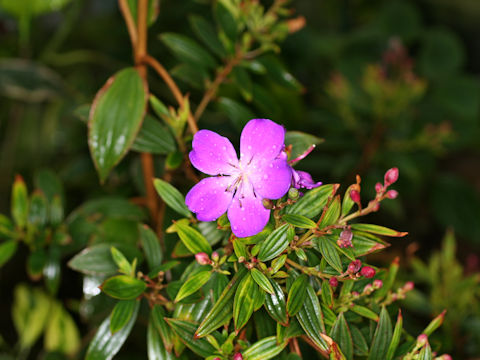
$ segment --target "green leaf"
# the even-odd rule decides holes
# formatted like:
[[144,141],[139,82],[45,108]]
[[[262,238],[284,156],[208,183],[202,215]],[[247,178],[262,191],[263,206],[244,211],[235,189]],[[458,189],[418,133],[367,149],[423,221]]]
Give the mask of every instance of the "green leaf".
[[63,202],[63,191],[64,193],[63,187],[61,181],[55,172],[48,170],[44,169],[36,173],[34,181],[36,188],[41,190],[46,197],[48,202],[52,202],[57,195]]
[[138,152],[144,152],[154,154],[168,154],[175,151],[176,147],[174,138],[166,126],[163,125],[153,117],[147,114],[144,119],[142,126],[132,146],[132,149]]
[[221,29],[228,39],[233,43],[235,42],[237,36],[238,28],[237,22],[235,18],[234,8],[232,9],[233,6],[228,8],[226,7],[227,3],[226,2],[218,1],[214,9],[216,19],[219,24]]
[[358,186],[355,184],[353,184],[349,186],[345,192],[342,203],[341,210],[342,208],[341,215],[342,218],[346,216],[351,210],[355,203],[352,199],[350,195],[351,190],[355,189]]
[[27,264],[27,270],[28,274],[33,280],[37,280],[41,278],[44,267],[47,261],[47,256],[46,251],[42,248],[34,250],[28,255]]
[[191,227],[180,222],[176,222],[175,226],[177,229],[178,234],[183,244],[189,249],[191,253],[196,254],[202,252],[204,252],[208,254],[212,254],[212,249],[210,245],[203,235],[196,230]]
[[287,343],[285,341],[278,344],[275,336],[271,336],[258,341],[242,353],[243,359],[246,360],[265,360],[273,358],[281,352],[285,347]]
[[16,240],[8,240],[0,244],[0,267],[4,265],[15,253],[17,249],[18,244]]
[[276,257],[282,253],[288,246],[288,241],[287,234],[288,224],[284,224],[278,228],[273,231],[264,241],[260,246],[259,254],[258,255],[258,259],[263,262],[270,260]]
[[121,251],[112,246],[111,248],[111,252],[112,258],[118,267],[120,272],[122,272],[127,275],[131,275],[132,273],[132,267],[131,265],[124,255],[123,255]]
[[[292,145],[292,150],[290,155],[290,159],[295,159],[303,154],[310,148],[315,145],[317,145],[323,142],[323,139],[317,137],[309,134],[297,131],[287,131],[285,135],[285,145],[287,146]],[[309,215],[307,214],[301,214],[304,215]]]
[[399,311],[391,342],[390,342],[385,359],[388,360],[392,360],[395,354],[395,352],[400,342],[401,337],[403,328],[403,319],[400,308]]
[[78,351],[81,345],[81,340],[79,331],[72,317],[63,307],[59,302],[54,302],[49,313],[49,317],[45,332],[44,341],[44,346],[47,351],[54,352],[58,352],[72,356]]
[[328,351],[328,346],[324,339],[320,335],[320,333],[325,333],[325,329],[323,321],[323,315],[318,298],[315,291],[311,285],[307,285],[307,294],[303,306],[296,316],[300,324],[307,335],[320,349]]
[[203,357],[207,357],[214,354],[217,350],[205,339],[200,339],[197,337],[195,337],[195,331],[197,327],[197,324],[188,321],[168,318],[166,321],[180,338],[182,342],[196,354]]
[[6,216],[2,214],[0,214],[0,239],[13,239],[17,238],[17,234],[16,234],[14,226],[11,220]]
[[298,276],[290,287],[288,295],[287,305],[287,311],[288,315],[292,317],[295,316],[302,307],[305,300],[307,294],[308,276],[304,274]]
[[380,313],[380,318],[373,338],[369,353],[368,360],[384,360],[388,350],[388,348],[392,338],[392,326],[390,318],[388,313],[384,305]]
[[338,344],[343,353],[348,360],[353,359],[353,349],[354,347],[352,337],[350,333],[349,327],[345,319],[343,312],[338,315],[338,316],[332,328],[330,335]]
[[[159,12],[159,4],[160,0],[148,0],[147,13],[147,25],[150,26],[154,24],[158,16]],[[137,16],[138,0],[127,0],[128,5],[130,9],[131,15],[136,25],[137,22]]]
[[183,195],[173,186],[167,182],[163,180],[159,179],[154,179],[154,185],[156,190],[159,195],[166,204],[178,213],[186,217],[190,217],[191,214],[188,208],[185,204],[185,199]]
[[110,317],[107,317],[102,323],[98,329],[88,348],[85,360],[110,360],[116,355],[129,335],[137,318],[140,302],[137,301],[132,315],[127,324],[114,334],[111,333],[110,328]]
[[42,191],[36,190],[32,195],[30,201],[28,217],[28,221],[29,225],[32,225],[36,227],[43,227],[47,224],[48,209],[47,200]]
[[161,265],[163,258],[163,254],[162,250],[160,246],[159,240],[154,232],[146,225],[139,225],[139,230],[141,243],[144,250],[147,262],[150,269],[154,269]]
[[255,118],[255,116],[248,107],[246,107],[237,101],[230,98],[224,97],[220,97],[217,102],[220,111],[225,114],[228,119],[232,122],[234,126],[237,130],[241,130],[250,119]]
[[282,289],[275,280],[269,280],[274,290],[273,294],[265,293],[265,307],[270,316],[276,321],[285,326],[288,322],[288,318],[286,308],[286,303],[285,296]]
[[61,268],[60,260],[61,262],[61,248],[56,245],[51,245],[48,250],[46,262],[43,268],[43,275],[46,287],[51,295],[55,296],[57,293],[60,284]]
[[207,70],[191,64],[185,63],[181,63],[170,70],[171,74],[176,78],[184,82],[194,88],[200,90],[204,90],[207,85],[211,81]]
[[171,33],[163,33],[160,37],[161,40],[180,61],[186,62],[203,68],[214,69],[216,65],[215,59],[195,41],[192,39],[183,35]]
[[386,236],[395,237],[402,237],[408,234],[407,232],[401,232],[381,226],[372,224],[352,224],[351,226],[353,230],[363,231],[369,233]]
[[341,260],[336,247],[335,246],[332,241],[325,237],[321,237],[317,238],[314,238],[313,242],[322,255],[329,265],[333,267],[339,274],[343,273],[343,269]]
[[336,223],[340,216],[341,212],[341,207],[340,196],[337,195],[329,205],[318,226],[319,229],[322,229],[330,225],[332,225]]
[[113,334],[122,329],[129,321],[134,312],[136,306],[137,300],[120,300],[114,307],[110,316],[110,325],[109,323],[111,333]]
[[101,288],[103,292],[112,297],[123,300],[129,300],[134,299],[141,295],[146,288],[146,284],[141,280],[124,275],[118,275],[108,279],[102,284]]
[[367,356],[369,351],[367,343],[364,336],[360,330],[354,325],[350,324],[350,329],[353,341],[354,347],[354,354],[360,356]]
[[145,112],[147,99],[147,92],[146,85],[135,68],[127,68],[117,73],[109,79],[97,94],[92,104],[89,119],[89,129],[88,140],[90,151],[101,181],[104,182],[112,169],[125,155],[133,143],[142,124]]
[[379,320],[379,316],[373,311],[366,307],[359,305],[356,304],[349,309],[359,315],[377,322]]
[[50,301],[46,294],[37,289],[32,289],[23,284],[15,286],[12,313],[12,317],[15,328],[18,334],[19,342],[21,348],[29,348],[34,344],[43,331],[50,314]]
[[386,248],[389,244],[384,242],[379,238],[374,235],[367,233],[362,232],[354,231],[352,240],[353,246],[353,250],[354,256],[358,258],[358,257],[367,255],[381,250]]
[[253,279],[250,272],[243,278],[238,287],[235,294],[234,300],[233,311],[233,315],[235,327],[237,334],[241,328],[247,323],[253,313],[254,309],[256,294],[259,290],[258,286]]
[[270,294],[274,294],[274,290],[269,280],[262,272],[255,268],[252,268],[250,272],[254,281],[266,292]]
[[295,214],[286,214],[282,216],[282,219],[289,224],[299,228],[310,229],[315,228],[318,226],[315,222],[304,216]]
[[248,102],[252,101],[252,97],[253,85],[252,80],[248,72],[244,68],[240,67],[234,67],[231,73],[234,81],[234,85],[238,88],[243,98]]
[[394,284],[399,267],[399,258],[397,257],[391,263],[386,277],[383,281],[383,286],[375,292],[375,297],[376,299],[380,299],[387,295],[387,292],[391,289]]
[[222,44],[217,37],[217,33],[210,23],[202,17],[195,15],[191,15],[189,19],[190,24],[196,36],[214,53],[221,58],[225,57],[226,53],[224,48]]
[[290,214],[294,214],[306,216],[312,219],[318,215],[322,211],[324,207],[327,203],[329,197],[333,196],[336,192],[339,186],[338,184],[327,184],[313,189],[308,192],[294,204],[286,208],[286,213]]
[[175,360],[176,358],[174,354],[167,350],[163,342],[159,332],[155,325],[155,321],[153,318],[153,311],[152,311],[148,325],[147,334],[147,351],[149,360]]
[[212,272],[210,271],[202,271],[190,277],[182,286],[176,296],[175,301],[176,303],[183,299],[192,294],[198,290],[211,278]]
[[234,296],[239,283],[242,280],[246,273],[246,269],[242,266],[239,272],[237,272],[224,290],[215,304],[205,317],[196,331],[196,337],[201,338],[211,333],[219,327],[228,323],[233,315],[233,311]]
[[433,359],[432,350],[429,343],[427,341],[427,343],[420,351],[417,359],[420,360],[431,360]]
[[249,259],[249,258],[246,246],[242,240],[238,238],[234,238],[234,240],[232,241],[235,254],[238,257],[236,258],[244,257],[245,259]]
[[28,212],[28,198],[27,189],[22,177],[17,175],[12,187],[11,210],[12,217],[17,227],[22,228],[27,224]]

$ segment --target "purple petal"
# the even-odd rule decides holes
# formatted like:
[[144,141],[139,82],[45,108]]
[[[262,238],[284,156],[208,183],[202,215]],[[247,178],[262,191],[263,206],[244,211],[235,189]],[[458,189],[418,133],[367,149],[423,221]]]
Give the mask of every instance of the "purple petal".
[[266,119],[253,119],[246,124],[242,132],[240,140],[240,158],[243,164],[251,163],[252,159],[256,162],[266,162],[275,159],[284,148],[285,129],[281,126],[270,120]]
[[230,174],[236,169],[233,167],[238,165],[238,159],[234,148],[230,141],[225,137],[221,136],[214,132],[207,130],[199,130],[194,136],[192,144],[193,149],[189,155],[190,160],[193,166],[204,173],[211,175]]
[[215,220],[225,213],[232,201],[233,193],[231,192],[227,192],[226,189],[233,179],[227,176],[205,178],[198,183],[187,193],[185,202],[189,209],[197,215],[198,220],[203,221],[211,221]]
[[302,171],[297,171],[292,169],[294,187],[298,189],[301,188],[312,189],[318,187],[322,185],[322,182],[314,182],[313,179],[309,173]]
[[[238,190],[228,210],[228,218],[231,224],[232,232],[238,237],[245,237],[252,236],[262,231],[269,219],[270,215],[270,210],[265,208],[260,197],[255,197],[252,192],[251,189],[247,197],[244,192],[239,192]],[[241,197],[243,193],[245,197]]]
[[292,171],[285,158],[283,157],[263,165],[254,172],[248,177],[252,184],[256,194],[260,195],[262,198],[273,199],[279,199],[287,193],[291,185]]

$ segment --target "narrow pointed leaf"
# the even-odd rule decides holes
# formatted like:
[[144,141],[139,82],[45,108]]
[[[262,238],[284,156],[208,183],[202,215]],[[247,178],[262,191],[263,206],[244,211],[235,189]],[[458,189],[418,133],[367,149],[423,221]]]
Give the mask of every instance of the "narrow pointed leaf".
[[337,250],[335,246],[328,238],[324,237],[314,238],[314,243],[322,255],[329,265],[333,267],[339,274],[343,273],[343,269],[341,260]]
[[4,265],[15,253],[17,249],[17,244],[18,244],[16,240],[8,240],[0,244],[0,267]]
[[269,280],[274,290],[273,294],[265,293],[265,307],[270,316],[276,321],[285,326],[288,322],[288,318],[286,310],[286,303],[285,296],[282,289],[275,280]]
[[110,319],[110,330],[113,335],[115,333],[124,327],[129,321],[134,312],[136,306],[137,300],[122,300],[117,303],[114,308],[111,314]]
[[118,267],[120,271],[128,275],[131,274],[132,270],[132,266],[123,254],[122,252],[117,249],[113,246],[110,248],[111,252],[112,258]]
[[37,227],[42,227],[46,225],[48,217],[47,200],[45,196],[42,191],[36,190],[32,195],[30,200],[28,217],[28,221],[29,225],[33,225]]
[[324,140],[315,136],[305,133],[297,131],[287,131],[285,137],[285,146],[292,145],[292,150],[290,155],[290,159],[295,159],[305,153],[310,148],[314,145],[317,145],[323,142]]
[[212,249],[209,243],[201,233],[189,226],[179,222],[175,224],[180,238],[182,242],[188,249],[192,254],[196,254],[202,252],[204,252],[208,254],[212,254]]
[[150,317],[147,332],[147,351],[149,360],[174,360],[176,359],[175,355],[168,351],[167,351],[159,333],[159,332],[155,326],[152,317]]
[[125,155],[133,143],[142,124],[146,108],[147,94],[146,85],[135,68],[127,68],[117,73],[111,77],[97,94],[92,104],[89,116],[89,129],[88,140],[90,151],[101,181],[105,181],[110,171]]
[[123,300],[129,300],[134,299],[141,295],[146,288],[146,284],[142,281],[132,277],[124,275],[118,275],[108,279],[103,283],[101,287],[102,291],[111,297]]
[[417,359],[420,360],[431,360],[433,359],[432,350],[430,345],[427,341],[427,343],[421,350],[419,354]]
[[355,230],[362,231],[374,234],[379,235],[394,237],[402,237],[408,234],[407,232],[401,232],[381,226],[372,224],[352,224],[352,229]]
[[344,217],[347,215],[355,204],[350,195],[351,190],[357,187],[357,186],[358,185],[354,184],[349,186],[345,192],[342,203],[341,209],[341,216]]
[[323,216],[321,221],[318,226],[320,230],[330,225],[332,225],[336,223],[340,216],[341,212],[341,206],[340,197],[341,196],[337,195],[330,204],[328,208]]
[[382,307],[379,320],[373,339],[370,349],[368,360],[384,360],[388,350],[392,337],[392,326],[390,318],[388,313],[385,307]]
[[403,325],[403,319],[400,308],[399,311],[396,324],[394,330],[393,334],[392,339],[389,345],[385,359],[388,360],[392,360],[395,354],[395,352],[399,344],[402,333]]
[[201,288],[210,278],[212,274],[211,271],[202,271],[190,277],[182,286],[176,295],[175,302],[178,302],[183,299],[192,294]]
[[289,290],[287,304],[287,313],[292,317],[297,314],[302,307],[305,300],[307,294],[308,276],[303,274],[298,277],[294,281]]
[[163,254],[162,250],[160,246],[159,240],[155,233],[146,225],[139,225],[139,230],[141,243],[144,250],[145,255],[148,265],[150,269],[154,269],[161,265],[163,258]]
[[153,154],[168,154],[175,151],[176,147],[174,139],[168,128],[155,118],[147,114],[144,119],[142,126],[132,146],[132,149],[138,152],[145,152]]
[[208,21],[207,21],[202,17],[194,15],[194,16],[189,17],[190,24],[196,35],[211,51],[221,58],[223,58],[226,54],[225,50],[219,39],[218,40],[217,32]]
[[205,339],[201,339],[194,337],[195,332],[197,328],[197,324],[188,321],[168,318],[170,319],[166,319],[167,322],[185,345],[198,355],[203,357],[207,357],[214,354],[217,350]]
[[332,338],[339,346],[346,358],[349,360],[353,359],[353,349],[354,347],[352,338],[349,327],[346,321],[343,313],[340,313],[332,328],[330,335]]
[[287,234],[288,224],[285,224],[280,227],[274,230],[264,241],[260,246],[260,250],[258,255],[258,259],[264,262],[272,259],[276,257],[282,253],[286,249],[288,245],[288,241]]
[[355,326],[351,324],[350,325],[350,329],[354,345],[354,354],[360,356],[367,356],[369,351],[367,341],[366,341],[364,336],[360,330]]
[[24,181],[21,176],[17,175],[12,187],[11,210],[11,214],[13,219],[15,223],[18,227],[22,228],[26,225],[28,216],[28,195],[26,186]]
[[283,220],[291,225],[292,225],[299,228],[310,229],[315,228],[318,226],[315,222],[308,218],[304,216],[295,214],[286,214],[282,216]]
[[339,186],[338,184],[327,184],[313,189],[308,192],[294,204],[286,208],[286,213],[299,215],[306,216],[312,219],[318,215],[323,209],[326,204],[327,204],[328,198],[334,195]]
[[186,36],[172,33],[164,33],[159,37],[162,41],[172,52],[179,60],[204,68],[214,69],[216,65],[215,59],[201,46],[194,40]]
[[255,304],[256,295],[259,291],[258,285],[256,283],[253,278],[250,272],[243,278],[238,287],[235,294],[234,301],[233,310],[233,314],[235,329],[237,332],[247,323],[251,316],[254,310]]
[[140,304],[137,300],[135,308],[131,317],[127,324],[114,334],[111,333],[110,328],[110,317],[107,318],[102,322],[88,348],[85,360],[110,360],[116,355],[124,343],[131,331],[136,320]]
[[251,268],[251,274],[255,282],[266,292],[270,294],[274,294],[274,290],[269,280],[262,272],[255,268]]
[[379,320],[379,316],[373,311],[366,307],[359,305],[354,305],[354,306],[350,308],[350,310],[366,318],[370,319],[374,321],[378,321]]
[[186,217],[190,217],[192,215],[185,204],[185,199],[183,195],[173,186],[167,182],[161,179],[154,179],[154,185],[156,190],[159,195],[166,204],[178,213]]
[[250,347],[242,353],[243,359],[246,360],[265,360],[273,358],[281,352],[286,346],[287,342],[277,343],[277,339],[274,335],[263,339],[255,343]]
[[323,315],[318,298],[315,291],[311,285],[307,285],[307,294],[303,306],[296,316],[300,324],[307,335],[320,349],[327,351],[329,346],[327,344],[320,334],[325,333],[325,329],[323,321]]

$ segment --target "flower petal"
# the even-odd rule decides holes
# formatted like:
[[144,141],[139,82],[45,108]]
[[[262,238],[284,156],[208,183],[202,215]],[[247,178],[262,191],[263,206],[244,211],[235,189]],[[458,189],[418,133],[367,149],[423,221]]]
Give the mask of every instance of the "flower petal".
[[253,119],[246,124],[242,132],[240,140],[240,158],[243,164],[249,163],[253,160],[256,162],[266,162],[275,159],[284,148],[285,128],[268,119]]
[[252,184],[256,194],[260,195],[262,198],[273,199],[279,199],[287,193],[290,187],[292,180],[292,170],[284,157],[278,158],[273,161],[263,165],[250,174],[248,177]]
[[187,194],[185,203],[191,211],[197,214],[198,221],[211,221],[215,220],[225,213],[232,201],[233,193],[231,192],[227,192],[226,189],[233,179],[227,176],[220,176],[206,178],[197,183]]
[[228,218],[231,224],[232,232],[238,237],[245,237],[252,236],[261,232],[267,223],[270,217],[270,210],[265,208],[260,197],[256,197],[252,195],[242,198],[237,191],[237,194],[234,198],[228,210]]
[[309,173],[302,171],[292,170],[293,174],[293,179],[294,187],[298,189],[301,188],[312,189],[318,187],[322,185],[322,182],[317,182],[315,183],[313,179]]
[[204,173],[211,175],[230,174],[235,171],[234,166],[238,166],[238,160],[237,155],[233,146],[227,138],[208,130],[199,130],[194,136],[192,144],[193,149],[189,155],[190,160],[193,166]]

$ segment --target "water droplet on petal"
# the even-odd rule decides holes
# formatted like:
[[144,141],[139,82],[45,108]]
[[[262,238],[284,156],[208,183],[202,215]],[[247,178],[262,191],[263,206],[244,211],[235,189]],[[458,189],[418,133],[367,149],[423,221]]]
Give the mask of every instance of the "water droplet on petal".
[[246,221],[246,218],[244,217],[243,216],[242,221]]
[[266,174],[264,174],[263,177],[264,180],[267,180],[268,179],[268,175]]

